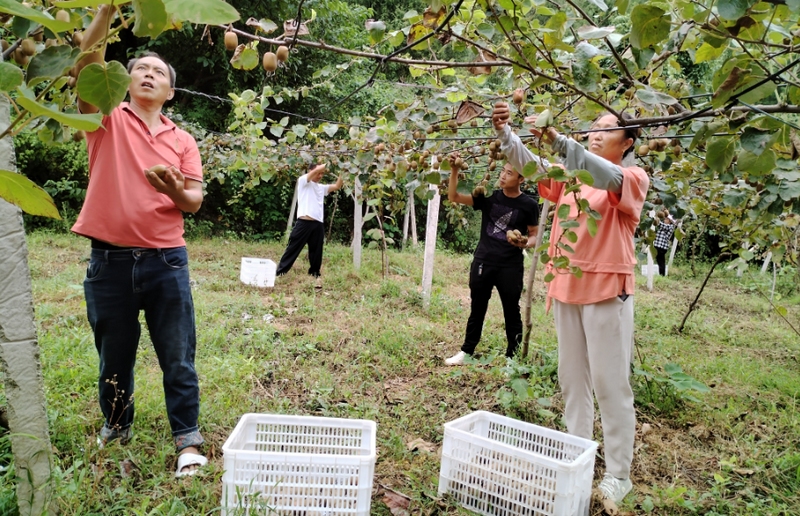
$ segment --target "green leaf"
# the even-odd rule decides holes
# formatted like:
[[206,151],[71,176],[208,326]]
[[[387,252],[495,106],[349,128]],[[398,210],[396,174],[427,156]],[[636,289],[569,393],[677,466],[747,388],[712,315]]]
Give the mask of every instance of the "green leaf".
[[339,129],[339,126],[336,124],[324,124],[322,127],[323,131],[330,137],[332,138],[336,133]]
[[268,34],[273,32],[278,29],[277,24],[270,19],[263,18],[257,21],[255,25],[251,24],[251,20],[248,20],[247,25],[255,26],[257,30],[260,30]]
[[576,220],[567,220],[560,223],[561,230],[562,229],[573,229],[579,227],[580,223]]
[[672,105],[677,104],[679,101],[670,95],[650,89],[640,89],[636,91],[635,96],[644,102],[651,105],[657,105],[661,104]]
[[0,170],[0,197],[10,203],[15,205],[27,213],[31,215],[43,216],[56,219],[61,219],[56,206],[50,195],[43,189],[21,174],[6,170]]
[[737,163],[739,170],[757,176],[769,173],[775,168],[775,154],[771,149],[758,156],[747,151],[742,151],[738,154]]
[[551,282],[555,277],[555,275],[551,272],[549,273],[547,273],[544,278],[544,282],[547,283]]
[[746,14],[749,7],[755,3],[755,1],[751,2],[750,0],[718,0],[716,4],[719,15],[723,18],[729,20],[737,20]]
[[576,243],[578,239],[578,235],[573,231],[566,231],[565,233],[565,237],[572,243]]
[[778,194],[783,201],[789,201],[800,197],[800,182],[791,182],[781,181],[778,191]]
[[61,22],[54,19],[49,13],[30,8],[15,0],[0,0],[0,13],[5,13],[20,17],[40,24],[49,29],[54,33],[63,32],[74,27],[73,22]]
[[544,41],[546,46],[550,48],[558,46],[562,41],[566,28],[567,16],[564,11],[560,11],[549,18],[545,26],[551,32],[544,32]]
[[424,180],[428,183],[433,184],[439,184],[441,181],[441,174],[438,172],[432,172],[424,176]]
[[615,26],[603,27],[597,27],[590,25],[584,25],[586,26],[579,27],[576,32],[577,32],[579,38],[587,40],[592,39],[601,39],[606,37],[615,32]]
[[133,30],[134,35],[138,37],[147,37],[154,39],[163,32],[167,26],[169,19],[164,4],[161,0],[132,0],[136,21]]
[[383,38],[386,30],[386,26],[385,22],[378,20],[369,20],[364,24],[369,34],[370,42],[374,45],[380,42]]
[[570,206],[566,204],[561,204],[558,208],[557,213],[557,217],[562,220],[564,220],[568,218],[570,213]]
[[639,49],[650,47],[663,41],[669,36],[670,28],[671,16],[662,9],[653,5],[645,4],[635,6],[631,13],[631,23],[630,42],[633,47]]
[[305,136],[307,132],[307,127],[304,125],[300,124],[296,124],[292,126],[291,131],[295,133],[297,136],[301,138]]
[[750,73],[750,69],[743,69],[737,66],[734,66],[725,80],[721,83],[712,96],[712,107],[717,108],[722,107],[730,98],[739,85],[741,84]]
[[534,125],[538,128],[544,128],[549,126],[553,124],[553,117],[551,111],[548,109],[543,110],[537,117]]
[[594,218],[590,217],[587,217],[586,222],[587,230],[590,236],[593,237],[597,234],[598,226],[597,227],[597,222]]
[[193,23],[213,25],[220,24],[227,24],[239,20],[240,16],[238,12],[232,6],[221,0],[163,0],[166,12],[174,18],[183,21],[188,21]]
[[655,54],[655,52],[652,48],[648,48],[638,49],[632,47],[631,49],[635,59],[637,65],[640,70],[645,70],[649,65],[651,61]]
[[606,3],[602,0],[588,0],[589,2],[604,12],[608,11],[608,7]]
[[44,106],[36,102],[29,92],[21,89],[18,91],[23,91],[23,95],[18,96],[16,101],[19,106],[29,111],[34,116],[48,117],[56,120],[61,123],[80,130],[89,131],[93,131],[100,127],[102,122],[102,115],[98,113],[94,114],[68,114],[49,107]]
[[727,206],[732,207],[736,207],[740,206],[747,200],[748,196],[748,192],[740,190],[732,189],[723,194],[723,203]]
[[708,146],[705,161],[709,168],[719,173],[724,172],[730,165],[735,154],[736,142],[734,138],[728,137],[719,137],[712,141]]
[[695,64],[697,64],[715,59],[721,56],[728,46],[726,40],[724,45],[721,45],[718,49],[708,43],[705,41],[695,53]]
[[742,148],[758,156],[766,149],[773,136],[773,132],[763,130],[753,127],[746,127],[740,137],[740,143]]
[[111,61],[104,66],[98,63],[92,63],[82,69],[77,81],[77,89],[79,97],[84,101],[98,108],[103,113],[107,115],[124,100],[131,79],[125,67],[117,61]]
[[593,92],[597,90],[598,84],[602,78],[602,73],[599,66],[593,61],[593,57],[598,55],[597,49],[582,41],[576,48],[574,55],[575,59],[571,65],[574,80],[577,87],[586,92]]
[[485,22],[478,24],[477,29],[478,33],[483,36],[487,39],[491,39],[495,33],[495,29],[493,25]]
[[275,136],[280,138],[284,131],[284,130],[283,126],[276,124],[275,124],[270,127],[270,133]]
[[[579,181],[583,184],[587,186],[593,186],[594,178],[588,170],[574,170],[575,175]],[[580,199],[583,201],[585,199]]]
[[43,51],[32,58],[27,69],[27,84],[30,86],[46,80],[51,80],[61,76],[68,72],[77,62],[78,57],[82,51],[78,48],[73,48],[67,45],[60,45],[47,48]]
[[58,1],[54,2],[54,6],[64,9],[73,9],[80,8],[93,7],[93,8],[105,3],[111,3],[107,0],[68,0],[64,1]]
[[13,64],[6,62],[0,62],[0,91],[11,91],[21,85],[24,79],[22,70]]
[[234,55],[230,62],[235,69],[244,70],[251,70],[259,66],[259,61],[260,61],[258,52],[254,49],[248,46],[239,53]]

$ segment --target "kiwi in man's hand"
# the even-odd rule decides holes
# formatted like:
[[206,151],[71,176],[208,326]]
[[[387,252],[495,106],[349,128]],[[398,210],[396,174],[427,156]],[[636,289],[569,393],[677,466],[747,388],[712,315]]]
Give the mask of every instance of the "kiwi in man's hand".
[[159,164],[154,166],[147,170],[157,175],[159,178],[163,180],[165,176],[168,169],[168,167],[164,165]]

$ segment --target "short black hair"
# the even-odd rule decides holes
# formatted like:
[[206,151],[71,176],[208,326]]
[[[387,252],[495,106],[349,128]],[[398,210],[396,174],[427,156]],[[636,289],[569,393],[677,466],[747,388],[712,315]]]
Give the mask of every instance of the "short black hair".
[[321,161],[315,161],[310,164],[308,168],[308,172],[312,171],[315,168],[319,166],[323,166],[325,164]]
[[127,71],[129,75],[135,65],[139,59],[146,57],[154,57],[160,60],[165,63],[169,71],[170,79],[170,87],[175,89],[176,77],[176,72],[172,66],[165,58],[158,54],[150,51],[146,51],[133,58],[128,61],[127,67]]

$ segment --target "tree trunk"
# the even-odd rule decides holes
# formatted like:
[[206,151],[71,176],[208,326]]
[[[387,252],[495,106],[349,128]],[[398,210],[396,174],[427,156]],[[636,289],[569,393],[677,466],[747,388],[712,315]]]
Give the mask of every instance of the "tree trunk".
[[646,248],[647,260],[647,288],[649,292],[653,292],[653,284],[655,268],[652,254],[651,249],[648,245]]
[[356,176],[354,183],[354,190],[353,194],[354,200],[354,224],[352,245],[353,261],[353,266],[356,271],[360,270],[362,249],[362,233],[363,219],[362,194],[362,189],[360,181]]
[[707,283],[716,267],[722,260],[731,255],[726,252],[720,254],[717,259],[712,265],[701,286],[695,298],[690,305],[678,328],[678,332],[682,333],[686,322],[690,314],[694,310],[701,295]]
[[410,222],[412,241],[412,246],[417,249],[418,246],[418,239],[416,221],[415,206],[413,190],[410,195]]
[[[4,373],[5,393],[8,404],[8,416],[17,482],[17,496],[20,515],[54,514],[56,510],[51,485],[51,453],[39,347],[35,330],[32,291],[21,210],[0,198],[0,368]],[[0,169],[16,171],[12,137],[7,137],[0,141]],[[0,133],[10,124],[8,100],[0,96]]]
[[550,204],[549,200],[544,199],[540,213],[537,237],[530,270],[526,283],[526,292],[524,310],[524,333],[522,341],[522,357],[527,357],[529,352],[529,345],[532,328],[531,311],[532,305],[533,287],[537,268],[541,258],[541,253],[537,251],[542,243]]
[[423,304],[425,309],[429,308],[431,293],[435,250],[437,237],[438,221],[438,216],[440,205],[440,196],[437,185],[431,185],[430,189],[434,191],[434,197],[429,201],[428,208],[425,242],[424,260],[422,282],[422,290]]

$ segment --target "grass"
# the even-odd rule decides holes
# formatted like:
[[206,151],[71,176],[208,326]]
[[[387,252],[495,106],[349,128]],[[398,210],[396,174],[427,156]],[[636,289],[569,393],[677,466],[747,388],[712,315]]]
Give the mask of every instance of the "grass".
[[[138,515],[219,514],[223,467],[221,447],[243,413],[260,412],[372,419],[377,422],[378,459],[375,470],[372,515],[390,515],[382,495],[388,488],[409,496],[411,514],[469,514],[436,495],[440,462],[438,455],[407,446],[417,438],[440,448],[444,423],[477,410],[487,410],[563,430],[556,374],[556,339],[551,317],[544,313],[544,287],[539,279],[534,289],[532,357],[505,366],[501,306],[493,296],[476,362],[464,368],[446,368],[441,361],[459,349],[469,311],[468,270],[470,256],[437,251],[430,307],[425,310],[420,293],[422,251],[389,252],[390,275],[382,279],[379,252],[365,249],[360,272],[353,271],[349,248],[335,244],[325,247],[323,292],[316,292],[303,254],[293,270],[272,289],[249,288],[237,280],[241,256],[280,257],[282,245],[217,239],[189,242],[198,331],[197,367],[201,384],[201,424],[211,465],[201,476],[174,480],[175,455],[165,414],[159,367],[145,331],[137,361],[135,437],[128,446],[112,445],[100,451],[94,443],[102,421],[96,399],[97,356],[86,318],[82,287],[88,253],[87,241],[73,236],[35,233],[27,239],[55,465],[53,476],[58,506],[62,515],[134,514]],[[656,277],[654,292],[647,292],[643,277],[637,277],[636,310],[637,368],[650,370],[650,382],[641,374],[634,375],[639,429],[633,468],[634,494],[626,499],[622,510],[637,514],[795,515],[800,504],[800,339],[754,289],[766,290],[759,276],[738,278],[726,269],[716,272],[682,335],[674,331],[703,277],[691,277],[688,266],[674,265],[668,278]],[[13,473],[0,474],[0,504],[3,514],[13,513]],[[705,393],[688,388],[664,368],[671,363],[710,389]],[[797,326],[799,311],[794,298],[786,298],[787,318]],[[0,439],[0,462],[9,456],[7,439]],[[131,475],[121,475],[120,463],[132,465]],[[602,473],[602,459],[598,456],[596,473]]]

